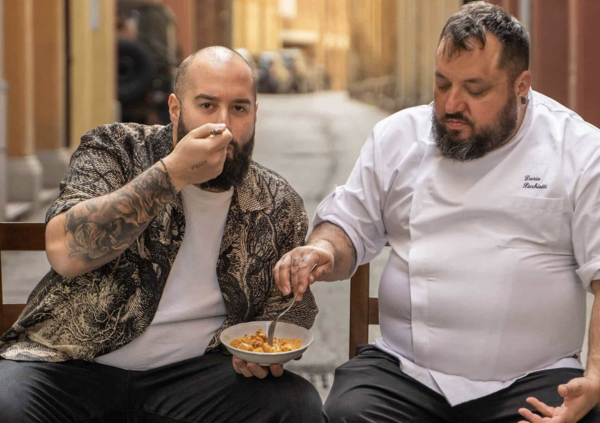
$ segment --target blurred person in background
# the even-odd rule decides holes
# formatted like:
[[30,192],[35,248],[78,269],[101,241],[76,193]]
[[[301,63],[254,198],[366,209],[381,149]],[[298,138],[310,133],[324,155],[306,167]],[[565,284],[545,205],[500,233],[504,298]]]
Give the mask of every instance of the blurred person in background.
[[[358,348],[356,357],[338,368],[325,410],[331,422],[390,422],[591,423],[600,422],[600,248],[600,131],[560,104],[531,89],[528,36],[523,26],[498,6],[474,1],[450,18],[443,30],[436,51],[434,103],[401,111],[375,125],[345,186],[339,187],[318,206],[308,244],[284,255],[274,270],[275,279],[283,293],[304,292],[313,281],[334,281],[349,278],[360,264],[370,262],[388,242],[392,249],[379,286],[379,307],[382,338]],[[595,295],[589,334],[589,356],[585,372],[579,360],[586,324],[586,290]],[[309,273],[314,262],[319,266]]]
[[137,0],[119,0],[117,4],[118,97],[121,107],[122,121],[146,124],[168,124],[170,120],[168,104],[168,97],[173,91],[173,82],[177,67],[180,62],[176,40],[176,18],[170,8],[164,4]]
[[[283,254],[304,243],[309,224],[301,198],[282,177],[252,161],[257,107],[255,79],[248,65],[238,53],[223,47],[209,47],[190,56],[180,65],[174,94],[169,97],[170,124],[164,127],[117,123],[96,128],[85,135],[73,156],[59,196],[47,212],[46,247],[52,270],[37,284],[16,324],[0,338],[0,420],[10,422],[215,422],[326,422],[318,392],[309,382],[277,365],[263,367],[226,355],[218,337],[224,328],[247,321],[270,321],[290,304],[293,298],[282,294],[273,282],[272,268]],[[318,312],[313,296],[309,293],[286,314],[286,320],[310,329]]]

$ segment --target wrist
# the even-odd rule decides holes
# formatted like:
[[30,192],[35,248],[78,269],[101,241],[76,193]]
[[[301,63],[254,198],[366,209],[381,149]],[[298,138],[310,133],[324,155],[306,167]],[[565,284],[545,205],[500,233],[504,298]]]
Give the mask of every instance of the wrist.
[[332,260],[335,256],[335,252],[336,253],[335,247],[332,242],[327,239],[309,239],[307,243],[306,242],[306,246],[309,246],[323,250],[332,256]]
[[588,356],[586,368],[584,375],[592,379],[600,380],[600,362],[599,357],[595,354]]
[[184,180],[178,167],[175,160],[170,155],[161,160],[164,165],[166,169],[167,176],[175,192],[175,193],[179,193],[187,184]]
[[600,385],[600,373],[598,370],[586,369],[586,370],[584,373],[584,377],[588,379],[592,380],[596,382]]

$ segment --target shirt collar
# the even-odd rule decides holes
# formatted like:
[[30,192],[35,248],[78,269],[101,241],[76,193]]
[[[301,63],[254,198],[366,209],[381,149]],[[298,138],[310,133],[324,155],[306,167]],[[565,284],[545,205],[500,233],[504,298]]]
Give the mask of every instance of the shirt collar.
[[234,196],[237,196],[237,201],[242,211],[247,212],[262,210],[271,206],[273,202],[272,196],[268,195],[271,191],[268,186],[271,179],[264,175],[260,166],[252,160],[250,166],[241,184],[234,188]]

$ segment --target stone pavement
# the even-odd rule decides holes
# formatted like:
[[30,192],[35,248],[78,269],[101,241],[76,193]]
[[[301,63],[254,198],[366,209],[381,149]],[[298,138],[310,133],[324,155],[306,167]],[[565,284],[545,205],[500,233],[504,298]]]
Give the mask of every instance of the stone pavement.
[[[311,220],[315,210],[320,201],[333,190],[334,186],[344,184],[353,167],[365,140],[374,124],[388,115],[385,111],[350,99],[343,92],[326,92],[316,94],[294,95],[260,95],[254,159],[285,177],[303,198]],[[348,359],[349,305],[349,281],[332,283],[317,283],[312,287],[320,309],[315,325],[312,330],[316,340],[300,361],[291,363],[286,367],[303,375],[313,382],[325,399],[333,378],[333,369]],[[5,285],[4,292],[6,303],[24,302],[28,294],[49,268],[44,253],[10,253],[3,253],[2,261]],[[388,254],[388,248],[371,264],[371,296],[377,296],[378,281]],[[44,221],[45,210],[40,210],[24,219],[30,221]],[[378,327],[373,327],[370,336],[371,340],[380,335]],[[593,298],[590,294],[588,298],[588,320]],[[584,363],[587,350],[587,337],[584,346]]]

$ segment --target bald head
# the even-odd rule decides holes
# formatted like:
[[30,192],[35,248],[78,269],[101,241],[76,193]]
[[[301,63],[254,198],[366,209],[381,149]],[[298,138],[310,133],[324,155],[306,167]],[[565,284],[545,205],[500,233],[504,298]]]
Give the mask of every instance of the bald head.
[[181,100],[189,87],[189,81],[188,72],[191,65],[199,61],[216,69],[222,68],[225,69],[233,64],[242,64],[247,68],[249,76],[251,77],[253,86],[254,100],[257,98],[257,90],[255,78],[251,68],[244,58],[237,51],[221,46],[211,46],[197,51],[186,58],[179,67],[175,81],[175,95]]

